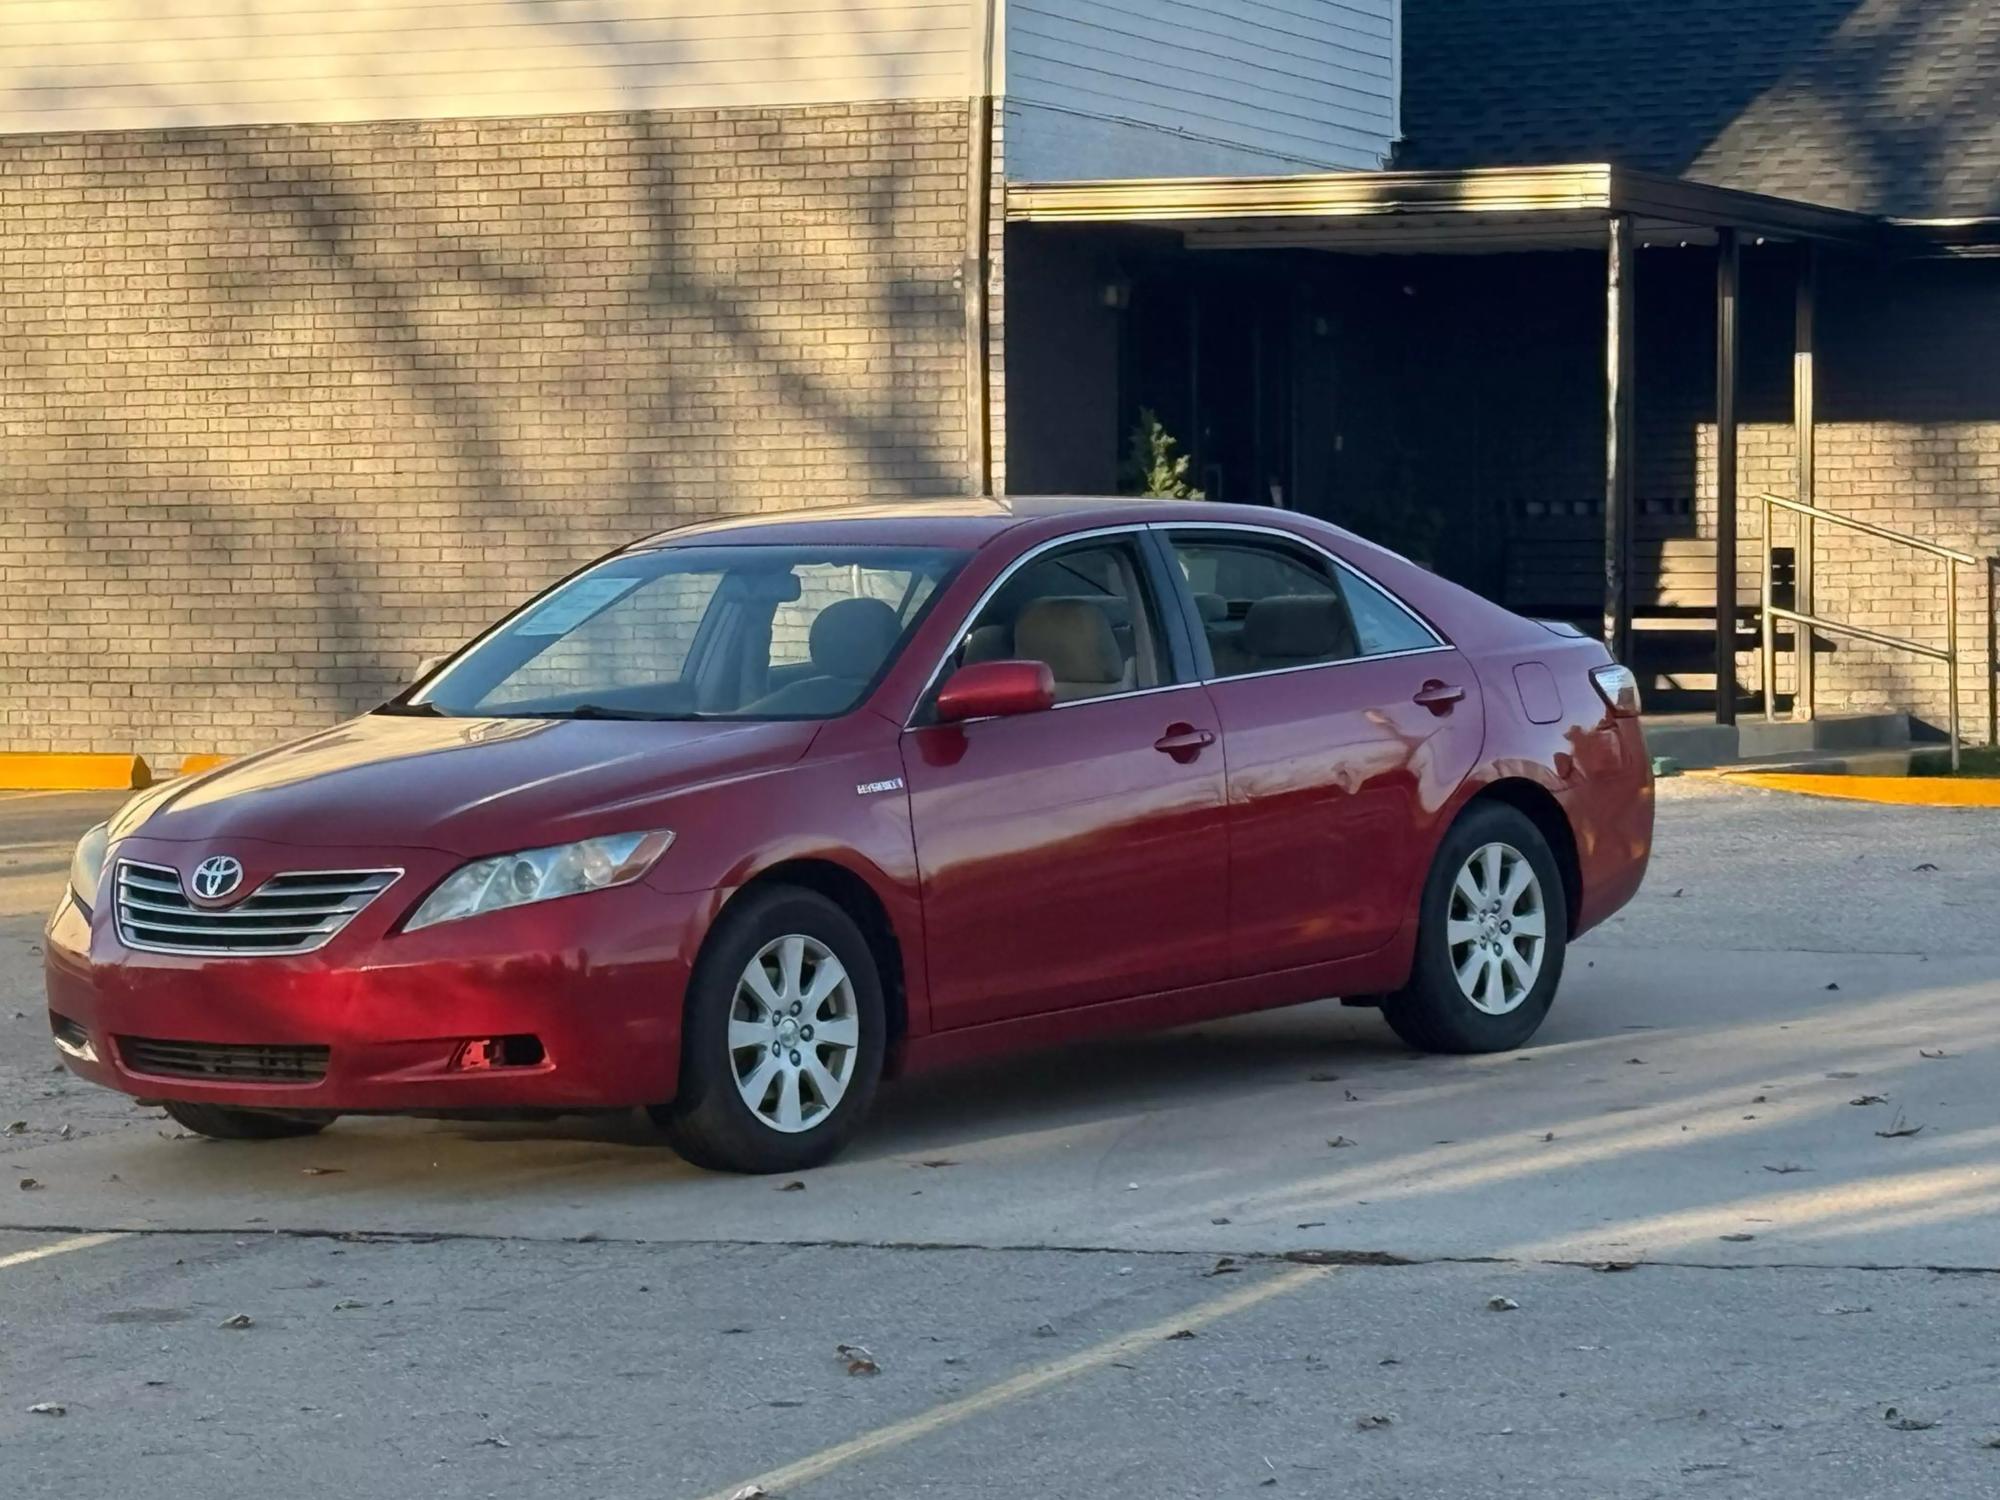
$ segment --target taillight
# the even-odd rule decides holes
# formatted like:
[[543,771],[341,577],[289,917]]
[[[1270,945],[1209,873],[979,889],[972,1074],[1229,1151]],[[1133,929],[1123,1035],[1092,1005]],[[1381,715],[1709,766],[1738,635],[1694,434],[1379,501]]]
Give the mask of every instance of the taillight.
[[1641,712],[1641,694],[1637,677],[1628,667],[1613,663],[1593,669],[1590,674],[1593,685],[1614,715],[1620,717],[1637,717]]

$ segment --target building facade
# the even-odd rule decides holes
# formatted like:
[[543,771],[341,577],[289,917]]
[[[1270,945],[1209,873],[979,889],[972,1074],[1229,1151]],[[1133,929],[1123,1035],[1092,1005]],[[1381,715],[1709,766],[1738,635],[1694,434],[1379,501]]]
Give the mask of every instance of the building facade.
[[1212,0],[1156,8],[1072,0],[662,4],[654,0],[357,0],[339,8],[287,0],[38,0],[0,13],[0,714],[3,749],[137,751],[170,768],[182,754],[246,751],[368,707],[396,689],[419,657],[452,646],[524,595],[631,536],[719,512],[980,489],[1004,482],[1004,272],[1000,204],[1010,150],[1048,178],[1126,170],[1288,170],[1380,166],[1394,142],[1395,9],[1391,0]]

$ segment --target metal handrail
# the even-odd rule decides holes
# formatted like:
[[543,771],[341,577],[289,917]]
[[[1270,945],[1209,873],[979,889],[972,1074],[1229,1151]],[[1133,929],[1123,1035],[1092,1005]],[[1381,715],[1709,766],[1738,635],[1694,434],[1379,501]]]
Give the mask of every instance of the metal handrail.
[[1973,555],[1933,543],[1786,497],[1767,493],[1761,497],[1767,508],[1774,505],[1789,511],[1827,521],[1834,524],[1970,566],[1976,566],[1980,560]]
[[[1810,654],[1813,629],[1857,638],[1889,648],[1902,650],[1946,663],[1948,682],[1949,748],[1952,771],[1960,770],[1961,758],[1957,577],[1956,566],[1977,566],[1976,556],[1785,497],[1767,493],[1760,496],[1763,506],[1763,554],[1761,588],[1761,669],[1766,721],[1776,720],[1775,620],[1784,620],[1801,627],[1804,639],[1795,648]],[[1819,520],[1937,557],[1943,566],[1946,601],[1946,644],[1944,649],[1775,605],[1774,600],[1772,513],[1775,508]],[[1803,571],[1810,575],[1810,559],[1802,559]]]

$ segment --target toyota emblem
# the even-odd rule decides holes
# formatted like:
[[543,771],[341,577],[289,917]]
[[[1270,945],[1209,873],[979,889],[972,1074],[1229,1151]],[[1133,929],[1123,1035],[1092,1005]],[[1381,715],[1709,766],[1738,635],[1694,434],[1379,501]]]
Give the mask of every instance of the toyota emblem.
[[217,901],[227,897],[236,891],[242,882],[244,871],[240,861],[232,856],[218,855],[206,859],[197,866],[192,877],[193,894],[203,901]]

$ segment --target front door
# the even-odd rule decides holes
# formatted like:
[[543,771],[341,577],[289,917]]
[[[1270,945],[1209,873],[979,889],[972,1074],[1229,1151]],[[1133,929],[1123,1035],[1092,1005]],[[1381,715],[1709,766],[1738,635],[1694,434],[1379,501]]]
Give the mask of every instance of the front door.
[[1213,981],[1227,971],[1225,785],[1219,724],[1207,692],[1175,658],[1137,536],[1089,539],[1029,555],[994,591],[959,641],[957,659],[1029,659],[1047,662],[1057,682],[1057,707],[1044,712],[957,725],[921,724],[905,736],[904,759],[920,870],[933,1022],[941,1031]]
[[1170,533],[1171,550],[1194,595],[1212,668],[1210,685],[1228,748],[1232,971],[1251,975],[1370,953],[1392,939],[1411,910],[1436,836],[1435,817],[1477,758],[1483,735],[1480,695],[1469,664],[1400,603],[1352,569],[1303,544],[1259,532],[1191,531]]

